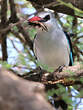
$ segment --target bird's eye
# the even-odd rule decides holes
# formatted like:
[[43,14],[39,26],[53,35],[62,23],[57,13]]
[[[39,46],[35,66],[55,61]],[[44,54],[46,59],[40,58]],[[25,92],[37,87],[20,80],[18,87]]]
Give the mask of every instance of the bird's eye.
[[46,15],[43,19],[46,21],[50,20],[50,15]]

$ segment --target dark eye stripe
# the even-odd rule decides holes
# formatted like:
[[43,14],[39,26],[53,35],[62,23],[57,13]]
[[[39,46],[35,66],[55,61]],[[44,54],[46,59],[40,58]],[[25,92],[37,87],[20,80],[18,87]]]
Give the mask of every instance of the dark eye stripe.
[[43,19],[46,21],[50,20],[50,15],[46,15]]

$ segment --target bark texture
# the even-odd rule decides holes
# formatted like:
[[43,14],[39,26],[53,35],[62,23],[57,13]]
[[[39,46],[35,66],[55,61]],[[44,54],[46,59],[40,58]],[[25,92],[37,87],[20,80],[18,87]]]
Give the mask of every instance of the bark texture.
[[32,82],[24,80],[16,76],[11,72],[0,68],[0,110],[56,110],[54,109],[53,109],[49,103],[45,100],[44,95],[44,85],[43,85],[39,83]]

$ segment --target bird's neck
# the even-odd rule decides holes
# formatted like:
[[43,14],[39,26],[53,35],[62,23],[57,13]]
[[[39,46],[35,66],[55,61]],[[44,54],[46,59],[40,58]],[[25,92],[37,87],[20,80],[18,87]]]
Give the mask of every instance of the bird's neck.
[[46,24],[47,30],[47,31],[41,28],[40,27],[37,31],[37,33],[43,35],[41,34],[51,33],[55,30],[61,29],[60,28],[57,22],[52,22],[54,23]]

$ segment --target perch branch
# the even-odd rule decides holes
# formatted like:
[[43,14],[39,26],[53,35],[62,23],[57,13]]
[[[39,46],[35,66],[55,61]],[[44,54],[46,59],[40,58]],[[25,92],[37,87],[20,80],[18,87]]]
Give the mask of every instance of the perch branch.
[[[44,80],[42,80],[42,83],[46,84],[49,83],[53,84],[60,83],[65,83],[64,79],[72,79],[70,80],[75,79],[73,83],[74,85],[78,80],[79,82],[79,78],[83,77],[83,65],[81,64],[77,64],[77,65],[70,67],[64,67],[63,71],[61,72],[57,72],[59,71],[51,73],[50,73],[43,70],[39,68],[37,68],[34,70],[30,72],[23,76],[20,76],[25,78],[23,79],[33,80],[34,81],[38,81],[39,83],[40,79],[39,77],[42,76],[41,78],[41,80],[43,76],[44,78]],[[43,75],[40,75],[41,74]]]

